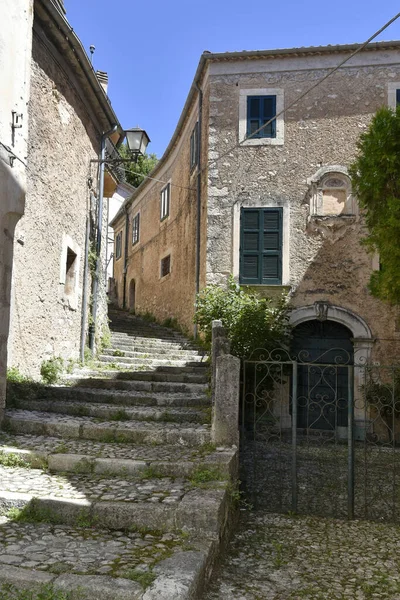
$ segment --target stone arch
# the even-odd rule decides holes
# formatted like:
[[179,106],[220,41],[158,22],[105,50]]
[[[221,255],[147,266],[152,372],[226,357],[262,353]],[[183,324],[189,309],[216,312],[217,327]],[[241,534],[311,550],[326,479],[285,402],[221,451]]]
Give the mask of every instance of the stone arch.
[[129,286],[129,292],[128,303],[129,309],[131,312],[135,312],[136,296],[136,283],[134,279],[131,279]]
[[314,320],[330,320],[342,324],[352,332],[355,358],[355,363],[360,365],[369,362],[371,351],[374,341],[371,330],[367,323],[358,315],[350,310],[339,306],[333,305],[328,302],[322,301],[317,301],[314,304],[294,309],[290,316],[290,324],[294,327],[304,322]]

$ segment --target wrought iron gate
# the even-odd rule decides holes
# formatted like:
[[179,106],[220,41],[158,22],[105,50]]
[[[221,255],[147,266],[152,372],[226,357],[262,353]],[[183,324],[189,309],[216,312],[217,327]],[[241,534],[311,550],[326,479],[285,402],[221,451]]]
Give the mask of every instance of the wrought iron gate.
[[333,348],[311,361],[308,354],[300,352],[295,358],[286,350],[260,351],[243,363],[243,388],[241,412],[241,478],[254,506],[277,512],[294,512],[327,516],[397,521],[400,507],[400,367],[395,365],[385,367],[353,362],[353,358],[345,349]]

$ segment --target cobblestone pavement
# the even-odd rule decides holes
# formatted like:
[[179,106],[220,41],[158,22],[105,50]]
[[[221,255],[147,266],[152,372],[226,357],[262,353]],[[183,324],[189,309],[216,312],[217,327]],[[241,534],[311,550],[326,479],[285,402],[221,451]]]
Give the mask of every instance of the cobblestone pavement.
[[66,572],[84,574],[122,576],[129,570],[133,569],[144,572],[150,570],[155,563],[169,556],[175,551],[184,549],[188,543],[180,536],[172,533],[160,534],[156,532],[148,533],[126,533],[84,528],[75,529],[67,526],[58,525],[14,523],[0,518],[0,565],[10,565],[57,573]]
[[[7,415],[30,422],[36,421],[40,422],[44,420],[49,422],[60,423],[69,423],[73,425],[86,425],[90,424],[97,425],[111,429],[117,429],[150,430],[160,430],[160,429],[181,431],[183,423],[167,422],[160,422],[126,421],[119,422],[99,420],[94,417],[87,416],[83,417],[52,413],[14,409],[6,411]],[[188,423],[187,429],[207,432],[211,429],[209,425],[194,423]]]
[[[188,448],[183,446],[161,445],[152,446],[97,442],[92,440],[64,439],[47,436],[19,435],[10,435],[0,431],[0,445],[35,451],[46,454],[59,453],[71,453],[81,455],[88,455],[100,458],[115,458],[151,461],[168,461],[175,462],[192,460],[199,456],[210,454],[215,448]],[[218,448],[215,452],[223,452],[226,448]]]
[[249,513],[244,512],[237,532],[221,565],[220,570],[205,596],[205,600],[295,600],[299,599],[318,600],[400,600],[400,526],[364,521],[346,521],[313,517],[295,517],[257,512]]
[[147,479],[140,481],[118,478],[97,478],[92,475],[54,475],[43,472],[37,469],[11,468],[0,467],[0,488],[3,492],[26,493],[36,497],[46,496],[79,499],[136,502],[152,502],[157,503],[162,502],[168,504],[179,502],[182,498],[189,485],[187,481],[164,477],[159,479]]

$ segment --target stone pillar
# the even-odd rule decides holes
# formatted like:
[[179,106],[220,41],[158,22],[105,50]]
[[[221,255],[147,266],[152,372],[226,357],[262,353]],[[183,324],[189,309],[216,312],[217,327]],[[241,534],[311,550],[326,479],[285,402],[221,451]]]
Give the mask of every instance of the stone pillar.
[[230,343],[226,336],[226,331],[222,325],[222,321],[218,320],[212,320],[212,347],[211,354],[212,376],[211,386],[212,394],[212,398],[214,402],[215,388],[216,369],[217,363],[217,358],[225,354],[229,354],[230,350]]
[[228,446],[239,445],[239,415],[240,369],[240,359],[229,354],[225,354],[218,357],[216,361],[216,373],[214,401],[212,423],[212,441],[218,446]]

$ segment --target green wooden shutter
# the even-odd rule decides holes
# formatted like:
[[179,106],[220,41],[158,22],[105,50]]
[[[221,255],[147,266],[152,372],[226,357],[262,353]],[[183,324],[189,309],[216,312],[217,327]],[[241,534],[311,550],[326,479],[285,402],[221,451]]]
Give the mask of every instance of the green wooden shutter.
[[240,268],[240,283],[252,285],[253,284],[276,285],[281,284],[282,278],[282,209],[262,209],[242,209],[241,214]]

